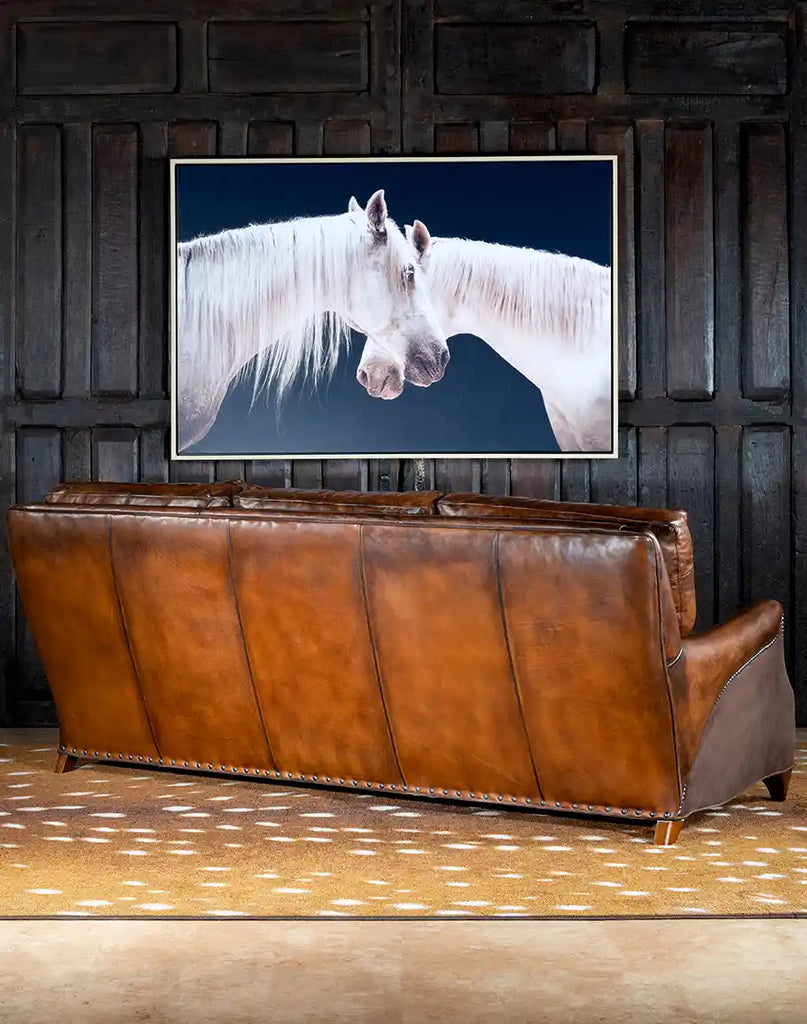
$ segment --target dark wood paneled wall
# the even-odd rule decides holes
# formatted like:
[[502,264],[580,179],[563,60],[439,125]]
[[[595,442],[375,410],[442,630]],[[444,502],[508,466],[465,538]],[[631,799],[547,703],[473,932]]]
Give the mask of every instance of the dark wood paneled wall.
[[[570,499],[677,506],[688,509],[695,539],[700,629],[724,619],[753,599],[774,596],[785,604],[789,663],[797,690],[799,722],[807,724],[807,69],[804,4],[757,0],[594,2],[590,0],[380,0],[157,0],[147,5],[99,0],[7,0],[0,9],[0,511],[14,501],[36,500],[58,479],[209,480],[241,475],[257,482],[336,487],[469,489]],[[167,460],[167,163],[168,156],[551,152],[617,153],[620,157],[620,457],[619,461],[488,460],[172,463]],[[5,546],[0,552],[0,721],[19,725],[54,721],[49,693],[14,594]]]

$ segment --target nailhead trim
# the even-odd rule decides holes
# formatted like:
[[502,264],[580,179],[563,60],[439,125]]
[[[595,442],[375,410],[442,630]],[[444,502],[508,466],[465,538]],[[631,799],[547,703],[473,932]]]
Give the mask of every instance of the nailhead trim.
[[[425,788],[418,786],[412,787],[407,784],[402,785],[339,777],[339,785],[348,785],[355,789],[361,786],[378,791],[399,789],[406,793],[428,794],[437,798],[449,795],[449,789]],[[276,779],[284,776],[291,780],[321,782],[319,775],[291,772],[284,772],[279,769],[264,769],[224,765],[216,766],[208,761],[207,770],[218,772],[251,774],[269,776],[274,775]],[[454,790],[451,795],[463,800],[488,801],[495,798],[498,803],[507,800],[513,804],[549,806],[545,798],[535,802],[533,798],[506,794],[478,794],[473,791]],[[115,755],[108,751],[105,758],[153,763],[169,764],[165,759],[119,752]],[[672,819],[672,813],[651,811],[636,808],[632,813],[637,817],[646,817],[650,819]],[[586,811],[599,814],[616,815],[617,811],[608,806],[588,804]],[[580,810],[581,804],[554,801],[554,807],[568,813]],[[181,765],[174,759],[170,759],[170,765],[174,767],[205,770],[202,763],[185,761]],[[63,743],[58,749],[64,754],[69,750]],[[623,807],[618,813],[625,816],[631,812]],[[325,782],[333,784],[335,780],[330,776],[325,776]],[[72,747],[71,752],[79,755],[79,748]],[[93,755],[100,758],[102,754],[93,750]],[[82,748],[83,755],[89,753]]]

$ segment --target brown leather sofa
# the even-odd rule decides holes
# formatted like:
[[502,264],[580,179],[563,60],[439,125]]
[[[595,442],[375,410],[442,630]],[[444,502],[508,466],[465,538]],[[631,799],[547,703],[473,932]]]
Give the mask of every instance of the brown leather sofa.
[[795,752],[794,701],[783,658],[782,608],[774,601],[760,602],[718,628],[691,636],[696,613],[691,544],[685,513],[462,494],[323,492],[262,489],[237,481],[214,485],[61,484],[41,504],[13,507],[7,516],[10,546],[25,614],[53,692],[60,720],[59,772],[87,759],[241,775],[584,815],[601,815],[655,825],[655,842],[672,844],[689,814],[732,798],[764,779],[773,799],[784,800]]

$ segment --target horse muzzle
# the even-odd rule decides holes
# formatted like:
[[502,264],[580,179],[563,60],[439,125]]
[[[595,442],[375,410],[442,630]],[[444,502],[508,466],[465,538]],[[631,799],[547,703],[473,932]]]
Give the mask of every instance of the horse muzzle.
[[357,370],[357,379],[371,397],[391,400],[400,396],[404,387],[404,381],[400,372],[395,367],[370,365]]

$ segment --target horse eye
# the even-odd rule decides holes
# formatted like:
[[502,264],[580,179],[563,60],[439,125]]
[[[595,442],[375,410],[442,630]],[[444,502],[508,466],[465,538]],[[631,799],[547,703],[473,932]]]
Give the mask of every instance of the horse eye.
[[407,282],[413,282],[415,275],[415,268],[413,264],[408,264],[404,270],[404,277]]

